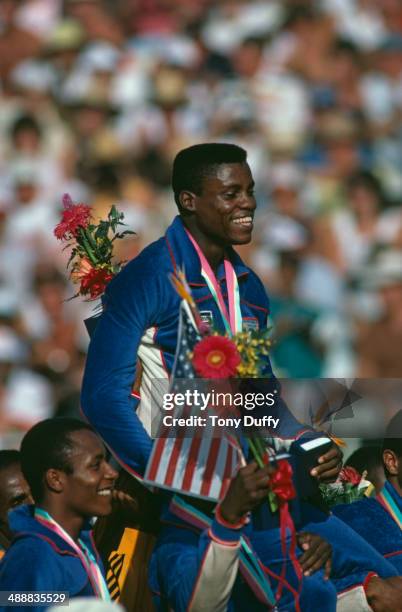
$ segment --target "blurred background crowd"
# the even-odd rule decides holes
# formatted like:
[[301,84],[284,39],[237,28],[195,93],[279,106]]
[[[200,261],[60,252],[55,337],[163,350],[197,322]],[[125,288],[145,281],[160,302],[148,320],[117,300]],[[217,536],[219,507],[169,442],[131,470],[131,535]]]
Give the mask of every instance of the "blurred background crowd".
[[74,294],[65,269],[68,256],[52,233],[60,217],[62,194],[69,193],[74,201],[92,204],[95,217],[105,216],[112,204],[117,204],[136,235],[120,242],[118,258],[130,259],[166,229],[176,211],[170,189],[171,162],[179,149],[199,141],[231,141],[246,148],[255,179],[258,207],[253,242],[240,253],[260,275],[270,293],[275,342],[272,352],[277,374],[290,377],[399,377],[402,365],[402,5],[398,0],[9,0],[0,0],[0,447],[9,447],[36,421],[51,415],[77,415],[79,408],[79,392],[88,338],[82,319],[92,314],[95,305],[67,299]]

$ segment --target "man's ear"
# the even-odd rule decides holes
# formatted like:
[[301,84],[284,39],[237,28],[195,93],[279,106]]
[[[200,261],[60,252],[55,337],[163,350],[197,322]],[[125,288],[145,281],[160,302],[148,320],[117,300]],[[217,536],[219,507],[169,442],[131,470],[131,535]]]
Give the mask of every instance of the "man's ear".
[[181,191],[179,197],[180,204],[182,209],[188,212],[194,212],[196,208],[196,196],[194,193],[187,191]]
[[391,450],[385,449],[383,453],[383,460],[385,467],[386,472],[391,476],[397,476],[399,471],[399,460],[396,454]]
[[47,470],[45,474],[45,483],[48,489],[54,492],[59,493],[63,492],[64,488],[64,478],[65,474],[60,470],[52,468]]

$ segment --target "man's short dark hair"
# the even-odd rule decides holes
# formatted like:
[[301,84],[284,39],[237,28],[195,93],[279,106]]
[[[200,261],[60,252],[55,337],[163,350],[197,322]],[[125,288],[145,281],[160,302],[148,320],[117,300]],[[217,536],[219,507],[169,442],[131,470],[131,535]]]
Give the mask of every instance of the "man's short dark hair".
[[179,197],[182,191],[188,191],[201,195],[203,180],[215,173],[218,166],[222,164],[245,163],[247,159],[247,152],[242,148],[234,144],[220,143],[206,143],[194,145],[182,150],[177,154],[173,164],[172,181],[172,186],[176,203],[181,210]]
[[402,457],[402,410],[398,411],[390,421],[387,427],[383,441],[382,450],[390,450],[394,452],[398,457]]
[[350,455],[345,463],[345,466],[349,466],[354,468],[361,474],[365,471],[371,472],[370,471],[379,467],[383,467],[381,447],[378,445],[362,446],[356,450]]
[[0,472],[7,469],[13,465],[20,464],[21,459],[19,450],[0,450]]
[[44,485],[44,477],[47,470],[52,468],[61,470],[68,474],[73,472],[70,460],[71,452],[74,446],[71,437],[71,433],[82,430],[94,431],[89,425],[82,421],[72,418],[56,418],[45,420],[37,424],[28,431],[21,442],[21,466],[23,474],[30,488],[35,502],[39,502],[43,500],[45,490]]

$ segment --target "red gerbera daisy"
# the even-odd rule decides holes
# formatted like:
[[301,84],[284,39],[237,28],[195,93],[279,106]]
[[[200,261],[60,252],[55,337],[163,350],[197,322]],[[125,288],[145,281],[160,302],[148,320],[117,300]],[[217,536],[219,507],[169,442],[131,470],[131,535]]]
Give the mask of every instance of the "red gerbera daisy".
[[74,204],[68,194],[64,194],[63,201],[64,208],[61,221],[55,228],[54,233],[57,239],[61,240],[65,239],[68,240],[76,236],[79,228],[86,228],[89,223],[91,215],[91,207],[84,204]]
[[93,268],[86,274],[82,277],[80,287],[80,293],[83,295],[88,295],[89,293],[91,299],[95,299],[104,292],[105,288],[108,283],[114,276],[104,268],[98,269]]
[[236,374],[236,370],[241,361],[240,355],[234,342],[228,338],[220,336],[209,336],[204,338],[195,346],[193,358],[192,362],[197,374],[204,378],[227,378]]

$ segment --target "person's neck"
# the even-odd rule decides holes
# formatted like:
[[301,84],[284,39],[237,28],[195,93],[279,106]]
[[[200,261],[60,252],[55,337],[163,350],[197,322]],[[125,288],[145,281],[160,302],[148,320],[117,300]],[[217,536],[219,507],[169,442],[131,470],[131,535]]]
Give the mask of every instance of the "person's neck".
[[198,227],[188,219],[184,220],[185,226],[199,246],[215,274],[221,262],[223,261],[225,252],[225,247],[212,241],[200,231]]
[[60,507],[58,503],[46,502],[37,505],[47,512],[56,523],[75,541],[77,541],[84,524],[85,519],[70,512],[64,507]]

